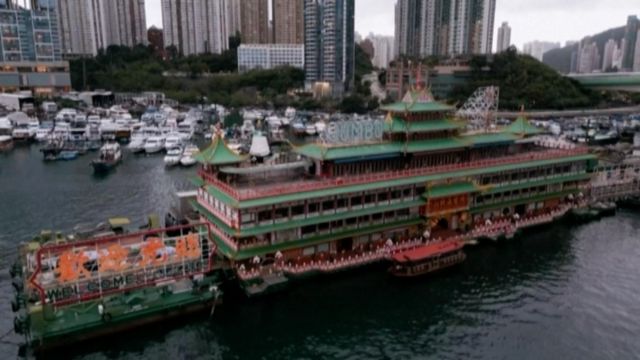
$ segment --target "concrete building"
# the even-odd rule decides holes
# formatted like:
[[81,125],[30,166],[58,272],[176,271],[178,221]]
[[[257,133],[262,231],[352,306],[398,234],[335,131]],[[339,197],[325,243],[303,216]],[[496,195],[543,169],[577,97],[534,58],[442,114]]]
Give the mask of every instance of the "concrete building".
[[273,42],[281,44],[304,44],[304,11],[303,2],[299,0],[273,0],[272,4],[273,20]]
[[635,52],[633,67],[633,71],[636,72],[640,72],[640,28],[637,33],[636,40],[635,49],[634,54]]
[[374,53],[372,61],[373,65],[378,68],[386,68],[393,59],[394,57],[394,37],[388,36],[375,35],[371,33],[367,38],[373,43]]
[[613,68],[613,57],[618,47],[617,43],[614,39],[610,39],[605,43],[602,59],[602,72]]
[[237,32],[239,0],[212,0],[208,1],[192,0],[162,0],[164,48],[175,47],[178,53],[184,55],[189,55],[205,53],[220,53],[229,47],[229,37]]
[[0,62],[40,62],[61,61],[61,56],[57,14],[54,7],[48,6],[41,6],[37,3],[33,4],[31,9],[20,7],[11,2],[7,2],[4,7],[0,7],[0,28]]
[[634,66],[634,59],[640,55],[640,54],[637,54],[635,50],[638,37],[638,32],[640,29],[640,21],[637,16],[629,16],[628,18],[624,36],[625,43],[625,47],[623,47],[623,51],[622,70],[632,70]]
[[69,63],[66,61],[3,61],[0,67],[0,92],[31,91],[34,96],[39,96],[50,97],[64,93],[71,90],[71,83],[69,71]]
[[342,97],[345,92],[349,92],[354,85],[354,53],[355,49],[354,32],[355,0],[304,0],[305,30],[305,89],[313,91],[316,96],[323,96]]
[[163,30],[153,26],[148,29],[147,33],[147,37],[149,45],[153,48],[155,54],[160,57],[164,58],[166,54],[165,54],[163,34]]
[[104,49],[111,45],[121,45],[130,47],[140,44],[147,45],[147,33],[145,7],[145,0],[40,0],[45,2],[50,1],[55,2],[58,9],[60,30],[63,53],[65,57],[96,55],[100,49]]
[[535,58],[542,62],[543,56],[547,51],[561,47],[561,43],[557,42],[556,43],[552,42],[536,41],[525,43],[523,46],[523,53],[530,55]]
[[421,57],[434,55],[441,56],[460,54],[486,54],[491,53],[493,38],[495,11],[495,0],[397,0],[395,8],[395,45],[396,55],[405,55],[415,57]]
[[579,73],[590,73],[601,69],[600,54],[596,43],[592,41],[592,40],[589,36],[582,41],[578,50],[577,71]]
[[242,0],[240,5],[241,23],[241,31],[242,43],[247,44],[264,44],[270,42],[269,21],[269,0]]
[[497,43],[497,47],[496,52],[499,53],[504,51],[508,49],[511,45],[511,28],[507,22],[503,22],[501,26],[498,30]]
[[242,44],[238,49],[238,72],[244,72],[256,69],[271,69],[283,66],[290,66],[304,70],[304,44]]

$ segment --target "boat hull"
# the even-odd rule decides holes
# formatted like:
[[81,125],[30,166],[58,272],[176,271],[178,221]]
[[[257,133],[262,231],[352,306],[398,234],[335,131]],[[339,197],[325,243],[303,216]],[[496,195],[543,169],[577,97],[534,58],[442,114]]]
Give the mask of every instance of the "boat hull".
[[105,173],[110,171],[116,167],[119,163],[121,161],[112,162],[94,161],[90,164],[93,166],[94,172],[95,173]]
[[395,265],[388,269],[393,276],[403,278],[412,278],[438,272],[455,266],[461,264],[466,259],[466,255],[462,252],[453,254],[441,257],[441,258],[418,264],[402,265]]

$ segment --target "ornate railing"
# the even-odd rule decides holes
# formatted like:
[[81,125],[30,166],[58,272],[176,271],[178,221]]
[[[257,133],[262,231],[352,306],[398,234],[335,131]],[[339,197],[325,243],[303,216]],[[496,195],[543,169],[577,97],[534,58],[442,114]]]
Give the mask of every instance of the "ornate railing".
[[305,180],[280,184],[259,186],[245,189],[239,189],[218,179],[213,175],[200,170],[199,175],[208,183],[217,187],[236,200],[244,200],[281,195],[291,193],[304,192],[329,188],[400,179],[409,177],[488,167],[519,163],[529,161],[547,160],[557,158],[587,154],[588,150],[585,146],[572,149],[557,149],[484,160],[422,168],[353,176],[348,176],[319,180]]

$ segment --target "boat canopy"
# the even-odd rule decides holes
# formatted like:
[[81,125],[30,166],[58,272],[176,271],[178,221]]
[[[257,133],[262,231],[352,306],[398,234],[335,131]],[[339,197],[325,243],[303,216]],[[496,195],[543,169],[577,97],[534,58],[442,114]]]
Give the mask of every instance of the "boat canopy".
[[398,253],[393,256],[393,261],[399,263],[416,262],[424,260],[434,256],[441,255],[462,249],[464,245],[462,241],[456,240],[450,240],[448,241],[440,242],[423,246],[418,248]]

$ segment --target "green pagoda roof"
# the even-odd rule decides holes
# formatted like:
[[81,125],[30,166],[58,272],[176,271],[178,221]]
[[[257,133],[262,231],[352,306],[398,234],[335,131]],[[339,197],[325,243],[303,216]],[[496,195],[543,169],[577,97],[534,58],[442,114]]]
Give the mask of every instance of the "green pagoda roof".
[[239,155],[229,148],[224,141],[219,136],[215,135],[210,146],[197,154],[194,158],[200,163],[212,165],[223,165],[239,163],[247,159],[247,157]]
[[429,89],[422,86],[408,90],[401,101],[381,107],[381,110],[393,112],[410,112],[414,113],[421,112],[426,112],[449,111],[453,110],[454,108],[448,105],[437,102],[434,98]]
[[409,104],[402,102],[398,102],[381,107],[381,110],[385,111],[398,112],[427,112],[446,111],[450,111],[454,108],[448,105],[436,102],[426,103],[419,103]]
[[339,146],[329,146],[317,143],[312,143],[297,147],[294,147],[294,151],[298,153],[317,160],[334,160],[350,158],[361,158],[371,156],[386,155],[396,153],[400,154],[403,151],[401,143],[393,143],[387,142],[385,143],[366,144]]
[[422,140],[387,142],[338,146],[315,143],[307,144],[293,148],[295,152],[313,159],[326,161],[327,160],[362,159],[369,157],[399,155],[407,153],[417,153],[450,150],[459,148],[470,147],[487,146],[515,142],[519,137],[514,134],[502,132],[496,133],[482,134]]
[[498,132],[496,133],[487,133],[463,136],[461,139],[468,144],[475,147],[492,145],[508,143],[512,143],[519,139],[519,137],[512,133],[506,132]]
[[519,116],[515,121],[505,128],[505,132],[508,132],[514,134],[526,136],[524,135],[533,135],[541,133],[543,131],[529,123],[529,122],[524,116]]
[[438,131],[459,129],[463,127],[463,125],[457,122],[448,119],[428,120],[413,122],[408,122],[402,119],[395,117],[385,123],[385,131],[393,133],[405,133]]

